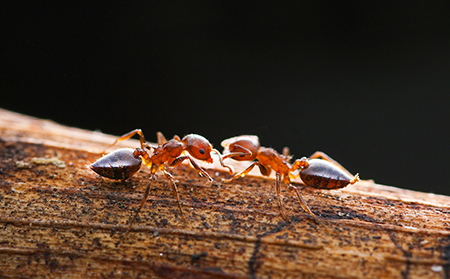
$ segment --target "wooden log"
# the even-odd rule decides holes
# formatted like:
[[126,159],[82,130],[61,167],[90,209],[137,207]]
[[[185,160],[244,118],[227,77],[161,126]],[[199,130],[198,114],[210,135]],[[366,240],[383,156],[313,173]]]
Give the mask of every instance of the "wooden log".
[[[221,179],[230,176],[215,165],[208,171],[216,182],[209,183],[186,164],[171,170],[177,182],[182,203],[188,222],[183,223],[167,180],[162,175],[152,185],[147,203],[126,240],[120,241],[120,237],[141,200],[150,173],[145,167],[129,181],[123,183],[100,178],[87,168],[116,137],[68,127],[0,109],[0,277],[107,278],[121,277],[188,278],[450,278],[450,197],[417,192],[376,184],[371,181],[363,181],[340,190],[318,190],[305,187],[301,192],[310,207],[333,232],[328,232],[302,210],[293,192],[283,191],[287,215],[293,220],[289,223],[281,218],[275,195],[274,179],[257,176],[248,176],[229,184],[222,183]],[[122,141],[118,146],[138,147],[138,140]]]

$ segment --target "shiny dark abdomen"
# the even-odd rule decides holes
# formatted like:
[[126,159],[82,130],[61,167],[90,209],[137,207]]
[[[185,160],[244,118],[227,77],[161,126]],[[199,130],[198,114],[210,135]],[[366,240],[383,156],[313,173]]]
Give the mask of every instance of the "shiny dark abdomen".
[[123,148],[115,151],[106,155],[95,162],[89,167],[98,174],[105,177],[112,179],[121,180],[125,180],[129,178],[135,174],[140,168],[142,160],[140,157],[136,157],[133,155],[134,149],[127,148]]
[[303,182],[307,185],[315,188],[322,189],[338,189],[347,186],[352,178],[345,172],[341,169],[335,165],[327,161],[320,159],[310,159],[309,162],[309,167],[304,170],[300,172],[300,176]]

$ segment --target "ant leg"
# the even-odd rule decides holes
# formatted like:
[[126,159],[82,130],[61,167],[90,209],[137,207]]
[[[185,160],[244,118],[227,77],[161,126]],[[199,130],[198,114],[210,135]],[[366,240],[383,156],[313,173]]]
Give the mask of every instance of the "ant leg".
[[276,193],[277,197],[281,212],[282,217],[289,222],[290,222],[290,220],[286,215],[284,211],[284,207],[282,202],[280,193],[281,183],[281,176],[279,172],[277,172],[276,175]]
[[290,151],[289,147],[284,147],[282,151],[282,155],[286,157],[289,157],[290,155]]
[[327,231],[332,232],[329,228],[322,223],[310,209],[306,203],[303,199],[297,187],[291,184],[290,183],[289,187],[294,189],[297,195],[299,201],[303,209],[313,217],[318,223],[324,227]]
[[223,160],[230,157],[235,156],[251,156],[252,154],[248,149],[241,147],[242,148],[249,152],[250,153],[242,152],[231,153],[224,156],[217,150],[216,149],[212,149],[211,152],[215,152],[218,156],[219,157],[219,161],[222,167],[227,168],[229,171],[230,175],[233,175],[233,171],[231,167],[224,164]]
[[155,178],[153,175],[150,179],[149,183],[148,183],[146,188],[140,205],[134,216],[131,220],[128,227],[126,232],[122,235],[122,239],[127,237],[128,234],[133,224],[143,207],[146,201],[148,196],[151,183]]
[[[121,141],[126,140],[130,138],[136,134],[138,134],[140,137],[141,148],[144,149],[146,145],[144,135],[141,129],[136,129],[132,131],[121,136],[112,144],[108,146],[103,150],[105,150],[113,146],[117,143]],[[102,153],[104,153],[103,151]]]
[[178,157],[170,163],[169,164],[170,167],[175,167],[181,164],[184,160],[188,159],[195,170],[197,170],[201,176],[206,176],[210,181],[214,181],[213,180],[209,174],[202,168],[191,158],[188,156],[182,156]]
[[174,180],[172,175],[163,169],[161,169],[165,177],[171,181],[171,186],[173,191],[173,195],[174,195],[177,201],[178,205],[181,215],[183,221],[186,222],[186,220],[184,216],[183,210],[182,209],[181,204],[179,200],[179,196],[177,188]]
[[[340,164],[325,153],[320,151],[316,151],[308,158],[311,159],[322,159],[327,161],[335,165],[341,169],[345,172],[351,177],[353,177],[353,174],[352,174]],[[354,184],[353,182],[352,184]]]
[[282,155],[286,160],[289,164],[292,158],[291,154],[290,156],[290,151],[289,147],[284,147],[282,151]]
[[241,156],[252,156],[253,154],[250,150],[240,145],[236,144],[235,143],[234,148],[239,148],[245,150],[242,152],[232,152],[224,156],[223,157],[222,159],[224,160],[230,157]]
[[163,143],[167,142],[166,138],[165,137],[161,132],[157,132],[157,144],[160,145],[165,144]]
[[199,173],[200,174],[205,176],[212,182],[213,180],[209,174],[202,168],[191,158],[188,155],[188,158],[191,164]]
[[232,175],[233,173],[233,171],[231,167],[224,164],[222,156],[218,150],[214,149],[212,149],[211,152],[215,152],[218,155],[220,164],[221,164],[221,166],[228,169],[230,174]]
[[228,179],[222,179],[223,182],[228,183],[240,177],[244,177],[246,175],[253,169],[255,165],[259,165],[259,162],[256,161],[254,162],[244,170],[239,173],[234,175],[232,178]]

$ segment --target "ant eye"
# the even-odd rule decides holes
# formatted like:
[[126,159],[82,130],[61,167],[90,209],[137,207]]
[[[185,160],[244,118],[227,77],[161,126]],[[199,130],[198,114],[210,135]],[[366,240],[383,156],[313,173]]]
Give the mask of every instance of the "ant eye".
[[200,154],[203,154],[201,155],[205,154],[205,153],[204,149],[200,148],[199,150]]

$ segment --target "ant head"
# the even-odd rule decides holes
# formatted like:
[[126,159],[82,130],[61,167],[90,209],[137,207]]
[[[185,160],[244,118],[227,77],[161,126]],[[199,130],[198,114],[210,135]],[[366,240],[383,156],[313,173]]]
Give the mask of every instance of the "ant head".
[[185,136],[182,140],[182,142],[186,145],[186,149],[189,153],[192,156],[197,159],[205,161],[212,163],[213,161],[210,154],[212,149],[212,147],[208,140],[202,136],[195,134],[190,134]]
[[259,140],[257,136],[246,135],[242,135],[224,140],[221,145],[231,153],[245,153],[252,152],[248,155],[233,156],[230,158],[240,161],[251,161],[255,159],[257,155],[258,150],[260,146]]

